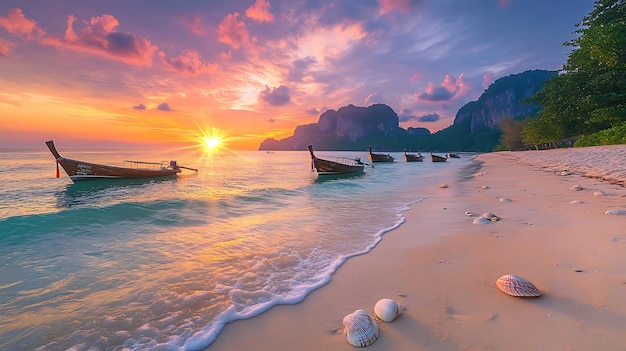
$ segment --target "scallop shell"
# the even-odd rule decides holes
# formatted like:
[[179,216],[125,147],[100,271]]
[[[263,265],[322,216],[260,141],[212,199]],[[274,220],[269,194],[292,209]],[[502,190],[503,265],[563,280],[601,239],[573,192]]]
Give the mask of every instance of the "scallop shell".
[[501,218],[492,213],[483,213],[480,217],[491,221],[494,222],[499,221]]
[[379,331],[375,319],[363,310],[356,310],[352,313],[347,315],[343,318],[343,323],[347,336],[347,341],[352,345],[358,347],[365,347],[370,345],[378,339]]
[[497,279],[496,284],[498,288],[507,294],[512,296],[525,297],[534,297],[542,295],[542,292],[534,285],[529,281],[525,279],[515,275],[507,274]]
[[610,215],[626,215],[626,210],[624,209],[615,209],[613,210],[609,210],[605,212],[605,214]]
[[472,223],[475,224],[488,224],[492,222],[488,219],[481,217],[477,217],[479,218],[475,218]]
[[583,187],[579,185],[575,185],[571,187],[570,190],[575,191],[579,191],[583,190]]
[[386,298],[387,299],[382,299],[377,302],[374,307],[374,311],[376,316],[380,319],[385,322],[390,322],[394,320],[401,314],[402,310],[402,306],[394,300]]

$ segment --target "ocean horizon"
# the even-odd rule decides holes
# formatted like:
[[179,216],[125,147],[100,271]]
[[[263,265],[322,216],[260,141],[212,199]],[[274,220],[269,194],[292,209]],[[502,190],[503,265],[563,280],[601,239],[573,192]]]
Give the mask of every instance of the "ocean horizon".
[[[405,163],[402,153],[389,153],[397,159],[392,163],[377,163],[362,175],[323,181],[312,171],[309,151],[248,151],[217,154],[204,157],[181,150],[59,150],[64,157],[95,163],[118,165],[124,160],[161,161],[166,156],[182,165],[200,169],[198,173],[189,172],[172,179],[129,181],[87,181],[74,184],[63,171],[56,179],[54,157],[44,150],[0,150],[0,159],[6,167],[0,172],[0,303],[4,312],[0,327],[0,349],[59,350],[200,350],[210,345],[228,322],[253,317],[276,305],[299,303],[311,292],[329,282],[333,274],[348,258],[370,252],[385,235],[393,235],[393,229],[405,222],[402,213],[416,202],[425,201],[445,182],[457,180],[472,163],[472,155],[433,164],[427,156],[424,162]],[[367,161],[367,151],[315,151],[318,158],[358,157]]]

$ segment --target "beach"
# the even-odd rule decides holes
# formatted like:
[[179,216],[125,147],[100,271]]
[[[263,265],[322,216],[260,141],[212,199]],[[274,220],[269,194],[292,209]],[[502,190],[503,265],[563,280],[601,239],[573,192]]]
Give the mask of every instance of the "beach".
[[[381,298],[391,298],[403,306],[402,314],[392,322],[377,321],[380,336],[367,350],[626,350],[626,190],[623,186],[625,180],[626,146],[608,147],[538,151],[488,153],[477,156],[475,165],[436,189],[429,189],[430,197],[414,204],[403,214],[407,221],[387,234],[372,251],[349,259],[334,273],[330,282],[309,294],[302,302],[291,305],[278,305],[255,317],[226,324],[216,341],[205,350],[351,350],[356,348],[347,342],[341,319],[360,308],[374,316],[374,304]],[[543,293],[540,297],[512,297],[499,290],[494,281],[505,274],[513,274],[529,280]],[[495,213],[501,220],[484,224],[474,224],[475,217],[465,213],[479,215],[486,212]]]

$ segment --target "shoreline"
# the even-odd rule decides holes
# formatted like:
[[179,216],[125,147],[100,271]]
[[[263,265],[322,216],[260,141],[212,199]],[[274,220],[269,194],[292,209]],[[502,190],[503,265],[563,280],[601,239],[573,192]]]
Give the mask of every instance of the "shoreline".
[[[604,211],[626,207],[626,190],[621,185],[573,174],[559,177],[551,169],[531,165],[518,154],[505,152],[479,155],[480,169],[469,167],[445,188],[430,189],[434,195],[414,204],[404,213],[405,223],[387,233],[371,252],[350,258],[337,270],[328,284],[312,292],[297,305],[279,305],[253,318],[229,323],[207,350],[355,350],[347,341],[342,324],[343,317],[358,308],[374,315],[373,306],[381,298],[392,298],[404,307],[402,315],[392,323],[378,322],[380,337],[367,350],[538,350],[603,350],[626,349],[626,272],[619,269],[626,264],[626,216],[609,216]],[[515,274],[530,280],[544,293],[539,298],[519,298],[506,295],[495,286],[495,280],[505,274]],[[492,212],[501,217],[500,221],[483,225],[473,224],[466,211],[478,213]],[[583,186],[581,191],[569,190],[574,185]],[[512,202],[500,202],[500,198],[509,198]]]

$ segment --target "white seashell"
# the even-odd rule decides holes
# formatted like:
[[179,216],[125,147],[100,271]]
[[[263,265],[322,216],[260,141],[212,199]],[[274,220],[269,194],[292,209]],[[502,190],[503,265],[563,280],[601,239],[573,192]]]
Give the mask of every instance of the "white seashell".
[[375,304],[374,309],[375,315],[381,320],[386,322],[390,322],[394,320],[401,314],[402,310],[402,306],[393,299],[381,299]]
[[600,191],[595,191],[593,194],[594,197],[601,197],[605,195],[604,192]]
[[444,183],[445,184],[442,184],[441,183],[440,188],[448,188],[448,185]]
[[352,313],[347,315],[343,318],[343,324],[347,335],[347,339],[350,344],[357,347],[365,347],[370,345],[376,341],[379,335],[379,331],[375,319],[363,310],[356,310]]
[[473,224],[487,224],[492,222],[488,219],[481,217],[479,217],[473,220]]
[[475,217],[477,214],[475,212],[467,211],[465,213],[466,216],[471,217]]
[[605,214],[610,215],[626,215],[626,210],[624,209],[617,209],[613,210],[609,210],[605,212]]
[[542,295],[542,292],[534,285],[529,281],[525,279],[515,275],[507,274],[497,279],[496,284],[500,290],[511,296],[526,297],[534,297]]
[[574,174],[571,172],[566,170],[562,170],[564,171],[556,172],[557,175],[564,176],[568,176]]
[[571,187],[570,190],[575,191],[579,191],[583,190],[583,187],[579,185],[575,185]]
[[480,187],[480,188],[485,189],[489,189],[491,188],[487,185],[483,185],[481,186]]
[[513,201],[509,198],[501,198],[499,201],[503,203],[507,203]]
[[481,218],[484,218],[493,222],[499,221],[501,218],[492,213],[483,213],[481,216]]

